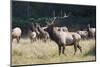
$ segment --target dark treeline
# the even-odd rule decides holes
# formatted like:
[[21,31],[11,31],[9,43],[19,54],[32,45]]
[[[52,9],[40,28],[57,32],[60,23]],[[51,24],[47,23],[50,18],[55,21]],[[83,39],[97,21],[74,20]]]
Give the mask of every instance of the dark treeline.
[[30,2],[12,1],[12,27],[20,26],[22,29],[26,29],[24,28],[26,27],[28,22],[30,21],[27,21],[31,18],[33,19],[33,23],[36,22],[37,22],[43,25],[43,24],[45,25],[47,20],[48,22],[50,18],[51,20],[54,16],[57,17],[64,17],[62,16],[67,15],[70,17],[66,18],[57,20],[56,22],[63,26],[65,25],[68,26],[69,29],[74,28],[75,30],[75,28],[77,29],[86,27],[87,24],[91,24],[91,26],[95,27],[96,19],[96,7],[94,6],[88,6],[72,5],[60,4],[56,4],[44,3]]
[[25,2],[17,1],[13,1],[12,4],[12,8],[13,16],[16,17],[32,17],[36,18],[45,17],[53,17],[53,11],[55,11],[55,16],[61,16],[61,12],[63,17],[64,13],[69,14],[69,13],[75,16],[95,16],[96,10],[97,9],[93,6],[88,6],[87,8],[87,6],[73,5],[58,4],[54,4],[44,3],[30,2]]

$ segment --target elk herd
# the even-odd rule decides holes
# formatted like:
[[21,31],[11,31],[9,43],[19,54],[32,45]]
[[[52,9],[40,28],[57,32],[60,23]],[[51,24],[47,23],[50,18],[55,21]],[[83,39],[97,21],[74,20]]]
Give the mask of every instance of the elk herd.
[[[68,26],[62,26],[64,27],[58,26],[56,25],[54,21],[56,20],[56,18],[54,18],[53,21],[53,23],[52,21],[49,25],[48,23],[46,27],[42,27],[37,23],[33,24],[32,22],[31,25],[32,26],[29,30],[29,34],[28,35],[30,39],[31,43],[39,39],[43,40],[45,43],[48,39],[51,40],[52,40],[57,43],[58,47],[59,56],[61,53],[65,55],[65,47],[68,46],[74,46],[74,56],[78,48],[80,51],[81,52],[82,52],[82,48],[79,43],[81,39],[85,40],[83,39],[95,38],[96,32],[95,28],[91,28],[89,23],[87,26],[87,29],[85,30],[79,30],[75,32],[70,32],[67,27]],[[21,36],[22,32],[21,28],[17,27],[13,29],[12,32],[12,41],[14,38],[18,41],[16,42],[19,43]]]

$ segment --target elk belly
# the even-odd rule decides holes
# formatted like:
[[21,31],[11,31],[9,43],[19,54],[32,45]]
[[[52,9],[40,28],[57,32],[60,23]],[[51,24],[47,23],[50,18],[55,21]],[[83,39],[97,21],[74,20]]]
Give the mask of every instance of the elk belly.
[[72,37],[70,38],[67,37],[66,40],[66,44],[68,44],[68,45],[73,43],[73,38]]
[[66,40],[66,44],[72,44],[73,42],[73,38],[71,34],[70,33],[66,33],[66,38],[65,36]]

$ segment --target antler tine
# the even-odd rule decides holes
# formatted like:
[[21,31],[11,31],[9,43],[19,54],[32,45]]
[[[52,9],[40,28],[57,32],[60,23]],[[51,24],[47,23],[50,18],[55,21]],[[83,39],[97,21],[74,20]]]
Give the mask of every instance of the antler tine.
[[56,17],[54,17],[53,21],[50,23],[53,24],[56,19]]

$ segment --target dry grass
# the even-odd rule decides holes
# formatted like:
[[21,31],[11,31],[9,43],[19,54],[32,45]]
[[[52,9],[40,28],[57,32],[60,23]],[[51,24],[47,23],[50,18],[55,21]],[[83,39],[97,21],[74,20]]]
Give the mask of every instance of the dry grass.
[[55,63],[68,62],[83,61],[89,61],[96,60],[95,57],[96,57],[95,54],[96,50],[95,52],[95,40],[92,39],[88,40],[81,41],[80,44],[82,47],[83,52],[81,53],[80,53],[79,49],[74,57],[73,53],[74,55],[74,50],[73,46],[67,46],[65,52],[67,55],[68,56],[63,55],[59,56],[58,52],[58,48],[56,43],[52,41],[47,41],[45,44],[43,41],[39,40],[35,41],[37,42],[32,43],[31,44],[29,39],[21,39],[20,43],[18,44],[14,41],[12,44],[12,65],[16,65],[29,64],[40,64],[51,63]]

